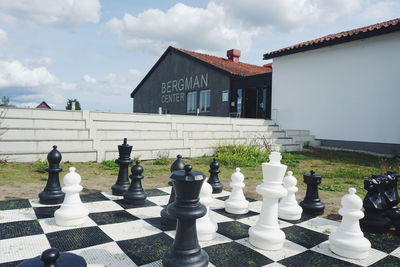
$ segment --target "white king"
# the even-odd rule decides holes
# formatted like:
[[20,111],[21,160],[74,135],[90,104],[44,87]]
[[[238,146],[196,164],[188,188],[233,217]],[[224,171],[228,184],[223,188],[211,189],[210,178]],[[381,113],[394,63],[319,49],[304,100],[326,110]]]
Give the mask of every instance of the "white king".
[[250,227],[249,232],[249,242],[255,247],[266,250],[277,250],[282,249],[285,236],[284,232],[279,228],[278,221],[278,199],[287,195],[287,190],[282,186],[283,178],[286,172],[287,166],[280,163],[282,157],[279,152],[272,152],[269,157],[270,161],[269,163],[262,163],[263,179],[263,183],[257,186],[256,189],[257,193],[263,195],[263,200],[261,212],[258,220],[255,226]]
[[69,167],[69,173],[64,176],[63,180],[64,186],[62,187],[62,191],[65,192],[65,196],[64,201],[59,209],[55,211],[54,217],[57,225],[64,226],[70,226],[79,225],[85,223],[88,219],[89,210],[82,204],[79,193],[81,192],[83,188],[80,184],[81,180],[81,176],[75,172],[75,167]]

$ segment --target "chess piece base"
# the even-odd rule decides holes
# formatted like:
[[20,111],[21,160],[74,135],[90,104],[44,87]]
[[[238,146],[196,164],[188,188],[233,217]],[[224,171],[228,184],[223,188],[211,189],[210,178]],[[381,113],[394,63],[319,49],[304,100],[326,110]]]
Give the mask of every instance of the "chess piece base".
[[43,191],[40,193],[39,194],[39,202],[42,204],[49,205],[60,204],[64,201],[65,193],[61,191],[61,189],[60,187],[60,191]]
[[248,212],[248,208],[241,208],[243,209],[230,207],[225,207],[225,211],[228,213],[233,214],[237,214],[239,215],[243,214],[247,214]]
[[125,191],[127,192],[123,193],[124,201],[126,203],[134,205],[140,205],[144,204],[147,197],[144,191],[135,192],[129,191]]
[[270,229],[263,227],[257,227],[257,225],[249,228],[249,241],[254,247],[259,248],[265,250],[279,250],[283,248],[283,244],[285,239],[285,234],[282,230],[278,228]]
[[379,233],[383,233],[388,231],[391,225],[391,220],[387,217],[380,213],[376,214],[373,214],[365,213],[365,217],[360,220],[360,226],[362,230],[362,231],[367,232]]
[[304,213],[317,216],[322,215],[324,212],[325,204],[321,202],[307,202],[303,201],[299,203],[302,208]]
[[288,207],[287,208],[279,206],[278,213],[278,218],[286,220],[299,220],[301,217],[302,213],[302,209],[300,206]]
[[[329,247],[332,252],[340,256],[347,258],[353,259],[357,259],[359,260],[367,258],[369,255],[370,244],[369,241],[360,243],[356,241],[358,240],[353,240],[349,243],[349,240],[333,241],[330,237],[329,242]],[[349,248],[349,244],[355,244],[356,243],[357,243],[357,247],[353,246]],[[353,249],[356,248],[357,250]]]
[[55,220],[57,225],[62,226],[66,226],[66,227],[70,226],[74,226],[84,224],[88,219],[87,215],[86,217],[82,218],[72,219],[68,219],[56,218]]
[[209,256],[202,248],[198,248],[193,250],[181,250],[171,249],[166,252],[162,260],[163,267],[177,267],[175,266],[184,267],[207,267],[209,263]]
[[129,189],[130,185],[130,184],[128,181],[127,183],[121,184],[114,184],[112,187],[112,194],[118,196],[123,196],[125,192]]
[[212,193],[214,194],[221,193],[223,189],[223,184],[221,183],[217,184],[211,184],[213,189]]
[[85,223],[88,219],[89,210],[80,203],[82,206],[71,205],[63,204],[60,209],[56,210],[54,214],[54,217],[57,225],[64,226],[72,226],[79,225]]

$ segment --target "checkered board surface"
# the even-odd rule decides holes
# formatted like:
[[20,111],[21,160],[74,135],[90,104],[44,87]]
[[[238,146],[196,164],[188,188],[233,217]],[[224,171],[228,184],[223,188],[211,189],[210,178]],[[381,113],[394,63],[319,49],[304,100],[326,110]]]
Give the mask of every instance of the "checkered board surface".
[[[70,252],[83,256],[86,260],[89,266],[162,266],[161,259],[164,253],[172,244],[175,232],[173,228],[162,226],[160,222],[160,211],[168,201],[171,187],[146,190],[148,197],[144,205],[138,207],[126,204],[120,198],[107,193],[82,194],[81,199],[90,211],[88,223],[75,227],[61,227],[56,225],[53,215],[58,206],[40,205],[37,199],[8,200],[0,202],[0,266],[15,266],[23,260],[37,256],[50,247],[55,247],[64,252]],[[328,234],[337,230],[338,222],[322,218],[304,217],[297,221],[279,221],[280,226],[287,236],[283,249],[278,251],[265,251],[252,247],[248,241],[248,228],[256,223],[261,207],[261,202],[250,199],[250,212],[244,215],[232,215],[224,212],[224,200],[228,198],[230,192],[224,191],[219,194],[215,194],[211,214],[218,223],[218,234],[215,240],[199,243],[208,254],[210,259],[210,266],[372,266],[400,266],[400,238],[392,234],[365,234],[372,244],[372,249],[367,259],[359,261],[342,258],[329,251]]]

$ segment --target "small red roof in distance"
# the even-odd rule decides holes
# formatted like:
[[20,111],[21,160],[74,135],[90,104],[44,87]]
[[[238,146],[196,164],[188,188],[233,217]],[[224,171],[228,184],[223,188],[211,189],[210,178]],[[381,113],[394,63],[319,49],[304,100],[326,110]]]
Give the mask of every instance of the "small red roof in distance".
[[310,50],[322,47],[346,42],[365,38],[396,31],[400,31],[400,18],[396,18],[391,20],[379,23],[364,27],[329,35],[312,40],[304,42],[291,46],[277,50],[264,54],[264,59],[270,59],[276,57],[292,54],[299,52]]
[[51,108],[44,100],[43,102],[39,104],[36,108],[51,109]]
[[241,76],[250,76],[272,72],[272,68],[254,65],[241,62],[234,62],[226,58],[209,55],[191,51],[179,48],[174,48],[182,52],[198,59],[230,73],[231,74]]

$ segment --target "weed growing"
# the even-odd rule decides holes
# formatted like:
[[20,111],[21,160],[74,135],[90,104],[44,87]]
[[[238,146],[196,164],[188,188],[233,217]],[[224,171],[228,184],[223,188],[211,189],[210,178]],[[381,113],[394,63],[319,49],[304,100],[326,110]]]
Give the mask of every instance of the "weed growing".
[[34,162],[33,162],[32,166],[35,172],[42,173],[46,173],[46,168],[48,168],[48,162],[44,160],[38,160]]

